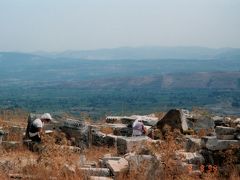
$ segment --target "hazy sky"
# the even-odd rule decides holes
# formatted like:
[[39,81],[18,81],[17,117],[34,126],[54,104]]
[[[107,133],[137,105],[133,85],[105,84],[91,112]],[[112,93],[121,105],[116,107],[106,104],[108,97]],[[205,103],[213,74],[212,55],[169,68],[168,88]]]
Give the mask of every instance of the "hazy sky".
[[0,0],[0,51],[53,51],[76,50],[119,47],[126,46],[190,46],[223,47],[236,47],[240,48],[240,0]]

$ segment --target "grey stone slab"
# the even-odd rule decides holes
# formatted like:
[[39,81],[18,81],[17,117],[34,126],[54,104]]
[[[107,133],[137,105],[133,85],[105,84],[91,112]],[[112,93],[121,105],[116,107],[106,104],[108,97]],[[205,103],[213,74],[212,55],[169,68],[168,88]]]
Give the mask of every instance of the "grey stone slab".
[[236,131],[236,129],[231,127],[217,126],[215,129],[216,134],[219,135],[233,135]]
[[224,140],[234,140],[235,139],[235,135],[234,134],[232,135],[218,135],[217,133],[217,139]]
[[91,176],[101,176],[108,177],[112,174],[110,174],[110,170],[107,168],[80,168],[80,170],[84,172],[86,175]]
[[210,150],[223,150],[228,149],[232,147],[238,146],[240,145],[240,141],[238,140],[219,140],[215,137],[217,136],[210,137],[212,136],[206,136],[201,139],[201,146],[204,148],[206,148]]
[[199,138],[194,138],[190,136],[188,136],[187,138],[186,136],[186,140],[184,144],[184,147],[187,152],[193,152],[197,151],[201,149],[201,139]]

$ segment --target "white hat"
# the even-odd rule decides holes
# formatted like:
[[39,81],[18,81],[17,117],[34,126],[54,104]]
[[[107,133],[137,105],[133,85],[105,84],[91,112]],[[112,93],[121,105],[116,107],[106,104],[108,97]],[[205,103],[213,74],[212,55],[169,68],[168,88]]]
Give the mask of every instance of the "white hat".
[[52,118],[50,114],[48,113],[44,113],[41,117],[41,119],[47,119],[52,120]]

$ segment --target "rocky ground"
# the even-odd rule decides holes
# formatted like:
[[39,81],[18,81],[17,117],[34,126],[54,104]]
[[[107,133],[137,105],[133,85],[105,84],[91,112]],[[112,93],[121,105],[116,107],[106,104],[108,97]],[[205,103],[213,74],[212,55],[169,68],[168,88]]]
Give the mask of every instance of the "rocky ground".
[[[95,123],[91,122],[63,117],[55,117],[56,122],[45,126],[46,133],[43,139],[43,144],[36,146],[29,140],[23,139],[27,124],[27,119],[34,119],[39,115],[35,114],[20,114],[8,115],[0,118],[0,149],[1,153],[0,158],[0,173],[1,179],[116,179],[229,179],[239,179],[240,167],[240,118],[231,116],[217,116],[204,110],[195,109],[191,113],[187,110],[177,109],[172,109],[165,113],[158,113],[145,116],[109,116],[103,121]],[[146,136],[132,137],[132,124],[136,118],[141,118],[147,130]]]

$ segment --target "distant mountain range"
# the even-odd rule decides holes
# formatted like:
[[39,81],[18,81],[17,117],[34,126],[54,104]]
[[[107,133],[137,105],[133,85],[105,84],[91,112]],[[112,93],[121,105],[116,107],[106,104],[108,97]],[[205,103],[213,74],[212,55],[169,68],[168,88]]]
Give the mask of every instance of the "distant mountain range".
[[109,112],[118,113],[125,111],[131,113],[150,113],[154,111],[159,111],[170,108],[190,108],[194,106],[204,106],[215,109],[219,112],[224,112],[234,114],[239,114],[240,110],[240,49],[225,48],[223,49],[214,49],[194,47],[177,47],[173,48],[161,47],[143,47],[141,48],[122,48],[87,51],[71,51],[60,53],[32,53],[0,52],[0,108],[25,108],[31,111],[65,111],[73,113],[85,112],[97,117]]
[[81,51],[68,51],[57,53],[49,53],[39,52],[34,54],[36,54],[44,56],[57,58],[61,57],[68,58],[73,58],[93,60],[124,60],[135,59],[133,60],[142,59],[208,59],[231,58],[240,58],[240,49],[236,48],[223,48],[217,49],[201,47],[156,47],[151,47],[135,47],[137,48],[127,47],[108,49],[89,50]]

